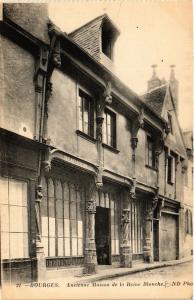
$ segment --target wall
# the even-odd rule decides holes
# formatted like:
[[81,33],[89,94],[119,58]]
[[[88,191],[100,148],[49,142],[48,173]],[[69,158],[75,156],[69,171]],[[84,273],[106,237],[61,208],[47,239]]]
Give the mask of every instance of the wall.
[[48,31],[47,24],[49,20],[48,15],[48,4],[40,3],[41,4],[35,3],[10,3],[12,4],[5,3],[7,4],[3,4],[4,14],[4,16],[10,19],[28,32],[38,38],[47,43],[49,43]]
[[1,72],[0,81],[1,86],[0,95],[1,95],[0,100],[1,113],[0,114],[0,125],[1,127],[32,139],[34,134],[35,103],[35,94],[33,81],[34,67],[34,60],[33,56],[26,51],[2,36],[0,36],[0,53],[1,57],[0,66],[0,74]]
[[65,74],[58,70],[54,70],[51,80],[53,84],[53,91],[52,96],[49,101],[48,108],[48,136],[51,140],[51,145],[52,145],[64,151],[66,151],[74,155],[90,161],[97,164],[97,149],[96,144],[89,141],[77,135],[76,130],[80,128],[78,128],[77,103],[78,88],[78,83],[69,76]]

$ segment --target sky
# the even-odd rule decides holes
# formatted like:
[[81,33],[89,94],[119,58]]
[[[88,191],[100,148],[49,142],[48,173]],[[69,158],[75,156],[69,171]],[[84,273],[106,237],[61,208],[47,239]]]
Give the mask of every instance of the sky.
[[116,75],[137,94],[143,94],[147,88],[147,82],[150,78],[152,74],[151,64],[157,64],[156,71],[159,77],[168,80],[170,75],[170,65],[174,63],[176,77],[179,82],[179,119],[181,127],[185,130],[192,128],[192,0],[171,0],[167,1],[157,0],[152,1],[134,0],[67,0],[60,3],[53,2],[49,4],[49,15],[51,20],[63,31],[68,33],[79,27],[98,16],[107,13],[119,30],[120,34],[115,45],[115,57],[114,59]]

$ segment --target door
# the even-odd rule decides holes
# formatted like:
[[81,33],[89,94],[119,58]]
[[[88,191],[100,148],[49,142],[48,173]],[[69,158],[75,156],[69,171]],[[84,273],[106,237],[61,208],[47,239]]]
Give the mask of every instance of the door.
[[162,213],[161,220],[161,228],[160,235],[161,233],[160,243],[161,247],[160,248],[160,260],[162,261],[175,260],[177,259],[178,248],[177,227],[177,216],[168,214],[166,213]]
[[110,257],[111,259],[110,252],[110,228],[109,215],[110,213],[108,208],[98,207],[97,205],[96,209],[95,220],[95,237],[96,245],[97,261],[99,265],[106,265],[110,264]]
[[159,220],[157,219],[153,219],[153,253],[154,261],[159,261]]

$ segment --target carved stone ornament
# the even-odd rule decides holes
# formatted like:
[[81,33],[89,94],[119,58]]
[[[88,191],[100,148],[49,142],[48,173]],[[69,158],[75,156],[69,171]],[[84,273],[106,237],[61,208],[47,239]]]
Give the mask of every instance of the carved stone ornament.
[[98,142],[102,142],[102,131],[103,121],[105,119],[101,116],[97,116],[96,120],[97,124],[96,131],[96,137],[98,141]]
[[129,214],[129,209],[123,209],[122,212],[121,220],[122,230],[122,243],[123,245],[127,245],[129,242],[129,221],[130,223]]
[[42,185],[38,185],[36,189],[36,201],[41,202],[43,196],[42,191]]
[[135,150],[137,146],[138,138],[137,140],[137,135],[140,128],[143,128],[144,124],[144,110],[142,107],[139,114],[133,121],[132,124],[132,129],[131,146],[133,150]]
[[137,198],[136,197],[136,178],[133,178],[133,182],[131,188],[129,192],[130,197],[133,199]]
[[96,213],[96,201],[92,200],[88,200],[90,201],[87,201],[87,212],[92,213]]
[[111,83],[112,82],[108,81],[104,92],[105,105],[108,104],[110,105],[112,103],[111,88]]

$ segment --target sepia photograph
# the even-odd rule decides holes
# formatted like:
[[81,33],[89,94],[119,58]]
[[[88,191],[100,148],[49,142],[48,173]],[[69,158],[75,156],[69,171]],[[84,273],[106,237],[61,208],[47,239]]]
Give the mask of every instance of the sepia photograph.
[[0,259],[0,300],[73,300],[184,299],[193,299],[193,115],[192,0],[147,1],[139,0],[81,0],[33,1],[3,1],[0,5]]

